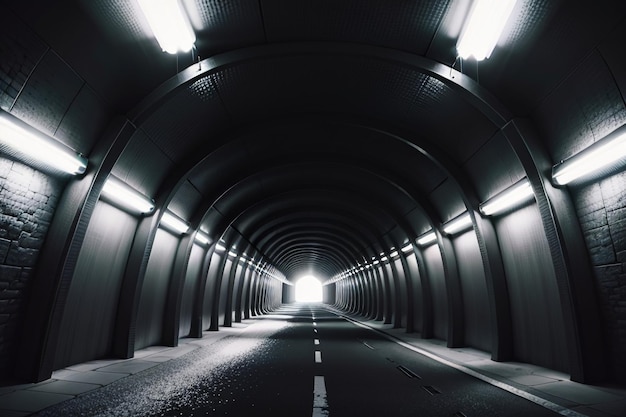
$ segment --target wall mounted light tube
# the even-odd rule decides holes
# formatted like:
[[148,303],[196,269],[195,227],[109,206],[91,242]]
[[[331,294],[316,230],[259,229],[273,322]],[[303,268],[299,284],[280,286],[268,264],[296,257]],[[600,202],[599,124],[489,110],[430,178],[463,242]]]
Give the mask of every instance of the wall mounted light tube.
[[161,219],[161,224],[172,230],[177,232],[181,234],[187,233],[189,229],[189,224],[172,213],[168,211],[165,211]]
[[558,185],[564,185],[574,181],[582,177],[607,168],[626,158],[626,124],[574,156],[554,166],[552,170],[552,178],[554,183]]
[[515,5],[516,0],[474,0],[466,23],[457,43],[457,52],[460,57],[464,59],[472,56],[478,61],[489,58],[499,39],[507,21]]
[[467,229],[472,226],[472,222],[469,213],[465,212],[459,216],[443,225],[443,232],[449,235],[455,234],[456,233]]
[[[224,252],[226,249],[226,247],[219,243],[218,243],[215,250],[218,252]],[[259,268],[258,264],[256,267]]]
[[417,244],[421,246],[425,246],[434,243],[437,239],[436,234],[432,231],[430,231],[420,236],[417,240]]
[[193,30],[179,0],[138,0],[138,3],[152,30],[154,35],[162,49],[166,52],[172,54],[179,52],[187,52],[191,50],[196,40]]
[[201,244],[206,245],[208,245],[211,241],[209,237],[207,235],[200,231],[197,231],[194,238],[195,238],[195,240]]
[[56,140],[48,136],[41,132],[7,112],[0,110],[0,149],[6,147],[6,153],[16,157],[21,160],[27,163],[32,160],[60,171],[74,175],[81,174],[85,172],[88,160]]
[[501,213],[509,209],[527,202],[531,200],[534,196],[532,188],[527,178],[524,178],[513,185],[490,199],[480,204],[479,209],[482,214],[486,216],[489,216]]
[[410,243],[407,244],[401,248],[401,251],[404,253],[410,253],[413,249],[413,245]]
[[109,176],[104,184],[101,195],[102,198],[130,211],[140,213],[150,213],[154,210],[155,206],[154,200],[149,198],[114,176]]

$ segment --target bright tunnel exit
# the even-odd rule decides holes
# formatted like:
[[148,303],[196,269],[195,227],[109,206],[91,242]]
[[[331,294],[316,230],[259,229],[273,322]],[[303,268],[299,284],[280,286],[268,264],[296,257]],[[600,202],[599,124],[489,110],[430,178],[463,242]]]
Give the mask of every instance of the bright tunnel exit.
[[295,287],[295,302],[322,302],[323,298],[322,283],[315,277],[311,275],[308,275],[301,278],[296,282]]

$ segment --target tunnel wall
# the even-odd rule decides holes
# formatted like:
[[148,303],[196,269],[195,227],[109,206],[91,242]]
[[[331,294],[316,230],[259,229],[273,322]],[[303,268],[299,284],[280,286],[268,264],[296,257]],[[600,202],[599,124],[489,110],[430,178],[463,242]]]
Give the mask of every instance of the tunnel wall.
[[178,238],[165,230],[158,228],[146,269],[137,316],[135,350],[149,346],[161,344],[163,336],[163,322],[168,288],[174,264],[174,259],[179,242]]
[[194,244],[192,247],[189,259],[187,262],[187,267],[181,302],[181,306],[179,330],[179,338],[185,337],[189,335],[191,329],[191,325],[195,293],[197,289],[198,281],[204,277],[200,277],[202,264],[205,254],[205,250],[201,245]]
[[615,380],[626,382],[626,311],[626,221],[623,216],[626,211],[626,173],[622,172],[604,179],[596,183],[584,184],[571,188],[586,243],[589,249],[597,293],[601,302],[604,325],[603,330],[607,340],[608,353],[613,364],[609,371]]
[[448,301],[445,283],[445,279],[443,265],[438,245],[432,245],[424,249],[425,267],[431,290],[431,294],[433,309],[433,327],[434,337],[447,341],[448,333]]
[[558,289],[547,242],[536,205],[529,205],[501,218],[496,219],[495,223],[499,238],[509,293],[513,328],[514,354],[517,360],[568,372],[567,346],[564,331],[563,320]]
[[117,311],[117,306],[123,274],[137,222],[136,218],[104,202],[99,202],[95,209],[82,246],[63,315],[54,367],[60,368],[93,359],[108,356],[111,351],[113,333]]
[[456,257],[462,291],[464,328],[464,334],[465,344],[487,351],[491,351],[491,340],[490,313],[484,272],[479,247],[473,230],[458,236],[452,241]]
[[423,298],[424,296],[419,273],[417,259],[415,254],[411,253],[406,259],[408,269],[407,274],[407,278],[410,279],[413,291],[413,297],[410,301],[413,305],[413,331],[421,332],[422,328],[423,312],[422,314]]
[[45,238],[57,204],[63,189],[63,182],[33,169],[21,163],[0,157],[0,375],[11,375],[13,362],[19,345],[19,337],[25,311],[28,303],[30,285],[41,247]]

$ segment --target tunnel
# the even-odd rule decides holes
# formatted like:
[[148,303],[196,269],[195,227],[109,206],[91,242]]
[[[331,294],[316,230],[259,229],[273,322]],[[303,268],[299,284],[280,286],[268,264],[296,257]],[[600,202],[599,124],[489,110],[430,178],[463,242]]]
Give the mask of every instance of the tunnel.
[[[165,21],[180,17],[187,39],[183,46],[166,46],[157,33],[145,0],[0,1],[0,414],[5,415],[384,415],[466,416],[515,415],[626,416],[626,176],[626,4],[622,1],[512,0],[490,51],[468,53],[463,42],[483,0],[223,0],[172,0]],[[314,279],[320,299],[301,301],[296,290],[299,279]],[[506,1],[488,3],[487,28]],[[60,152],[63,162],[47,159]]]

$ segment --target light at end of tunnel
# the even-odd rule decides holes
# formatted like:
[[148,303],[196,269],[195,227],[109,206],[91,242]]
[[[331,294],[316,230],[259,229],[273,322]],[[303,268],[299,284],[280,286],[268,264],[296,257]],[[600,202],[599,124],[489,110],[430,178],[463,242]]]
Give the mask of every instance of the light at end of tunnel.
[[310,274],[299,279],[298,280],[295,285],[295,302],[323,302],[323,297],[322,284],[320,280]]
[[565,185],[586,176],[619,164],[619,162],[623,162],[626,157],[626,124],[604,138],[600,140],[581,152],[564,161],[561,162],[553,167],[552,174],[553,182],[558,185]]

